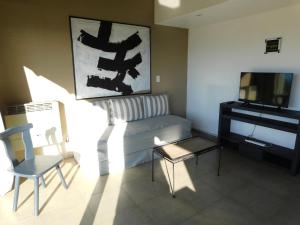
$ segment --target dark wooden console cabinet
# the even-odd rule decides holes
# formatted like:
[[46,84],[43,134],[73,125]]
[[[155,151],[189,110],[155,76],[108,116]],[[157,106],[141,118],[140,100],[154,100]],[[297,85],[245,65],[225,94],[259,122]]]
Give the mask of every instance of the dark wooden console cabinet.
[[[288,132],[296,134],[296,140],[294,150],[270,143],[262,142],[267,144],[267,147],[263,147],[265,152],[290,160],[291,163],[290,170],[293,175],[297,174],[299,170],[300,154],[300,111],[289,110],[285,109],[279,109],[275,108],[256,105],[247,104],[238,102],[225,102],[220,104],[219,119],[218,141],[223,145],[229,142],[238,144],[245,141],[245,139],[249,137],[234,133],[230,132],[231,120],[234,120],[257,125],[270,128]],[[235,112],[234,109],[265,114],[298,120],[297,124],[253,115],[246,114],[239,112]]]

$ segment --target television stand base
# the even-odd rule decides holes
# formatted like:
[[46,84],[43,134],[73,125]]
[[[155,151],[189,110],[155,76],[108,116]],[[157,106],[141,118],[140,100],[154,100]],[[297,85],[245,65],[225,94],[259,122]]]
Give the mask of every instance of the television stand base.
[[[225,102],[220,104],[219,117],[219,125],[218,136],[219,142],[223,145],[230,144],[241,145],[241,152],[245,148],[250,155],[251,149],[255,152],[254,156],[260,157],[260,151],[283,159],[288,161],[290,165],[290,170],[293,175],[296,175],[300,170],[300,111],[291,110],[283,108],[279,110],[277,108],[239,102],[231,103],[233,102]],[[274,143],[269,143],[236,133],[231,132],[231,122],[232,120],[269,128],[281,131],[295,134],[296,138],[294,148],[283,147]],[[253,112],[251,114],[239,112],[239,110]],[[297,123],[289,121],[290,119],[297,120]],[[260,116],[261,114],[270,115],[265,117]],[[278,119],[277,117],[281,117],[283,119]]]

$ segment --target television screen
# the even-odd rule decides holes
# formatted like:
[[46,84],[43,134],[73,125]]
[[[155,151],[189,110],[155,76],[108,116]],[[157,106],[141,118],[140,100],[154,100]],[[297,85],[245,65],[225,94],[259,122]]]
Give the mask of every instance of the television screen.
[[260,73],[242,72],[241,74],[240,83],[239,100],[242,101],[262,104],[283,107],[288,107],[291,88],[292,85],[293,75],[292,73]]

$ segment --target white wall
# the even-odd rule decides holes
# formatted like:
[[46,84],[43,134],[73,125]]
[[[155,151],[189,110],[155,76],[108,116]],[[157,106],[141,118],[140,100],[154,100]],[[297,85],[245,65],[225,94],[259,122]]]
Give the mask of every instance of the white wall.
[[[239,81],[241,71],[280,72],[291,72],[295,73],[294,80],[289,107],[300,110],[300,4],[289,7],[283,8],[265,13],[233,20],[204,27],[194,28],[189,31],[188,68],[187,97],[187,117],[192,120],[194,128],[215,135],[217,134],[218,124],[219,103],[238,99]],[[256,137],[286,146],[291,146],[294,136],[286,133],[258,127],[254,134],[261,137]],[[283,37],[282,50],[280,54],[275,53],[264,55],[265,39],[273,37]],[[232,128],[236,132],[241,132],[248,136],[251,133],[253,126],[236,122]]]

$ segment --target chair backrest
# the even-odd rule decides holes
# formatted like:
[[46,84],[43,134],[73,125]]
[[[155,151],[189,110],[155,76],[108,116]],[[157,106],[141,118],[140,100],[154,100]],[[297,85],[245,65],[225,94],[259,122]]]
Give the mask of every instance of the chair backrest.
[[0,140],[2,140],[3,141],[5,146],[6,152],[14,167],[19,164],[19,163],[13,151],[12,146],[10,139],[11,136],[18,133],[22,133],[23,145],[24,143],[25,151],[25,160],[31,159],[34,158],[34,155],[32,142],[30,134],[30,129],[34,126],[32,124],[28,124],[11,128],[10,128],[1,133],[0,134]]

